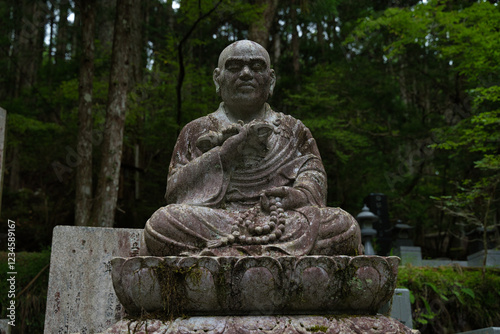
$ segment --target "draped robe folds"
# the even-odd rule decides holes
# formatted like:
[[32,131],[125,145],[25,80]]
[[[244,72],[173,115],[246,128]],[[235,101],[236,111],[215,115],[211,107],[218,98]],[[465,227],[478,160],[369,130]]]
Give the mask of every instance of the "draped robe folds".
[[[326,191],[326,176],[316,144],[309,130],[303,123],[290,116],[274,112],[266,103],[266,115],[264,121],[272,125],[274,129],[267,141],[266,148],[252,152],[251,148],[243,153],[241,157],[229,163],[222,161],[220,156],[221,146],[217,146],[204,153],[196,147],[197,139],[210,131],[219,132],[232,124],[227,117],[222,103],[216,112],[193,121],[185,126],[180,134],[173,153],[168,176],[166,197],[168,205],[157,210],[146,224],[143,237],[147,249],[141,253],[162,256],[186,254],[227,255],[259,255],[276,253],[299,256],[304,255],[357,255],[362,253],[359,226],[352,216],[340,209],[325,207]],[[208,250],[207,243],[231,234],[232,228],[247,210],[252,209],[255,214],[253,220],[259,225],[269,222],[269,214],[260,210],[260,197],[265,190],[281,186],[293,187],[303,192],[307,197],[308,205],[285,212],[286,224],[284,233],[277,241],[263,245],[243,245],[238,243]],[[249,231],[242,231],[246,236],[250,236]]]

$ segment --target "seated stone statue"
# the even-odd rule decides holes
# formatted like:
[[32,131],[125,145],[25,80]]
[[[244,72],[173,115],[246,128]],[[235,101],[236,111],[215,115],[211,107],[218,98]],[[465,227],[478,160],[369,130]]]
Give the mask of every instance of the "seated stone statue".
[[157,210],[147,222],[144,231],[141,255],[169,256],[180,255],[240,256],[249,255],[361,255],[362,249],[359,226],[353,217],[339,208],[325,207],[326,193],[326,176],[317,146],[308,128],[300,121],[290,116],[273,111],[266,102],[273,91],[276,79],[267,51],[257,43],[245,40],[233,43],[223,50],[213,75],[217,93],[221,96],[223,101],[215,112],[191,122],[184,127],[174,149],[168,175],[166,197],[168,205]]

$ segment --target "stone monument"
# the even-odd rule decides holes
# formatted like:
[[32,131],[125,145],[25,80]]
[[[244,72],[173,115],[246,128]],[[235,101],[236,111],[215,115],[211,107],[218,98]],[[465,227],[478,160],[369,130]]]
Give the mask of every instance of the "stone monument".
[[104,333],[124,333],[132,329],[137,333],[194,333],[199,331],[214,333],[295,333],[318,332],[341,333],[359,332],[374,333],[411,333],[410,329],[393,319],[377,313],[378,309],[391,299],[395,288],[399,257],[364,256],[359,226],[352,216],[339,208],[326,207],[326,176],[315,140],[302,122],[290,116],[273,111],[267,102],[274,89],[276,79],[267,51],[258,44],[250,41],[238,41],[223,49],[213,76],[217,92],[223,101],[217,110],[186,125],[180,134],[173,153],[168,175],[166,197],[168,205],[157,210],[147,222],[143,234],[139,256],[112,259],[112,276],[115,292],[129,315]]

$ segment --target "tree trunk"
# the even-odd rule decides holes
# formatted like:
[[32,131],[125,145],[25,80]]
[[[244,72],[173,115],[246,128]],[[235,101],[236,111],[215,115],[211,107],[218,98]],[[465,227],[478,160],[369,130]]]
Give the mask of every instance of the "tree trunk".
[[15,97],[17,97],[23,89],[31,87],[35,82],[43,50],[44,28],[48,10],[46,3],[37,1],[30,1],[23,4],[22,15],[22,23],[18,41],[17,69]]
[[[55,16],[55,5],[50,2],[49,1],[50,7],[49,21],[50,31],[49,37],[48,54],[48,62],[51,66],[52,65],[53,61],[52,59],[53,55],[52,53],[54,36]],[[51,67],[50,65],[49,68],[49,87],[50,85],[51,76],[50,69],[51,71]]]
[[108,58],[110,53],[112,52],[112,47],[114,35],[114,19],[116,15],[115,9],[117,8],[117,0],[101,0],[97,3],[98,9],[96,20],[97,22],[97,38],[99,41],[99,46],[97,50],[98,54],[102,54],[101,57]]
[[77,144],[77,151],[81,162],[77,165],[76,174],[75,223],[78,226],[84,226],[90,224],[90,219],[92,204],[92,133],[93,129],[92,106],[94,66],[94,39],[95,17],[95,0],[81,0],[82,29],[82,53],[80,65],[79,84],[79,109],[78,113],[79,121],[79,126]]
[[[56,49],[56,65],[57,65],[65,61],[67,48],[68,38],[68,23],[67,16],[68,18],[69,0],[60,0],[59,7],[59,12],[60,12],[57,32]],[[95,6],[95,2],[91,1],[93,2]]]
[[297,9],[295,4],[296,0],[292,0],[290,8],[291,13],[292,31],[292,40],[291,45],[292,43],[293,63],[293,69],[295,77],[298,78],[300,70],[300,65],[299,58],[300,60],[299,45],[299,38],[297,28],[298,24],[297,19]]
[[280,60],[281,56],[281,34],[278,32],[277,31],[274,35],[273,40],[273,57],[274,55],[273,63],[277,65]]
[[111,66],[105,127],[102,148],[102,157],[96,195],[94,201],[92,216],[93,225],[104,227],[113,227],[117,199],[122,152],[128,86],[129,80],[129,59],[131,52],[131,10],[133,0],[117,0],[117,13],[115,23]]
[[129,75],[130,79],[129,86],[129,90],[133,90],[136,84],[142,82],[142,74],[145,67],[145,63],[143,55],[144,46],[143,33],[143,19],[142,8],[144,2],[141,0],[137,0],[132,3],[130,28],[131,30],[131,41],[132,45],[130,57],[130,71]]
[[78,55],[80,43],[79,42],[81,39],[81,28],[80,30],[81,21],[80,17],[81,17],[80,5],[75,5],[74,8],[74,19],[73,24],[71,27],[71,57],[74,58]]
[[257,0],[256,5],[261,6],[266,5],[263,13],[259,20],[253,22],[250,26],[249,31],[249,35],[248,39],[254,41],[258,43],[267,49],[269,42],[270,31],[274,18],[278,4],[278,0]]

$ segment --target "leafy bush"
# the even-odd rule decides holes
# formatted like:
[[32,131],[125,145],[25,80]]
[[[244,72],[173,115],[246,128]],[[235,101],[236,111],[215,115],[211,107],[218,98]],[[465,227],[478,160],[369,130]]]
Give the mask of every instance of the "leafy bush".
[[455,333],[475,329],[494,326],[500,326],[500,283],[500,270],[487,267],[484,276],[481,269],[456,266],[443,266],[438,268],[405,266],[399,268],[398,287],[409,289],[412,306],[412,315],[414,326],[423,333]]

